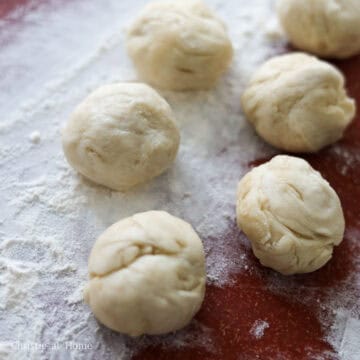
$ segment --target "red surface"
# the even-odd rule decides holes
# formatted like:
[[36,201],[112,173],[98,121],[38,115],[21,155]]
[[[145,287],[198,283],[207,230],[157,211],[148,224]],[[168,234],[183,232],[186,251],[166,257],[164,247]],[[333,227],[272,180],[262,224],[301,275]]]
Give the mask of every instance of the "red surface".
[[1,18],[8,14],[10,12],[17,7],[23,5],[28,1],[26,0],[18,0],[16,1],[1,1],[0,4],[0,16]]
[[4,18],[8,15],[16,10],[19,12],[17,15],[20,16],[33,9],[39,5],[39,4],[45,0],[28,1],[30,0],[2,0],[0,3],[0,18]]
[[[251,263],[247,272],[233,275],[233,284],[222,288],[208,285],[204,304],[196,319],[210,329],[211,343],[208,348],[200,347],[194,348],[166,349],[159,346],[147,348],[136,356],[134,360],[213,360],[292,359],[314,359],[316,355],[322,354],[321,359],[334,359],[333,348],[324,341],[324,332],[317,317],[320,312],[326,314],[330,309],[320,309],[321,300],[327,298],[331,289],[355,272],[355,261],[360,249],[360,243],[350,242],[346,235],[343,242],[335,251],[332,261],[315,273],[297,276],[285,277],[261,266],[251,253],[248,246],[244,246],[244,238],[240,242],[241,235],[235,224],[235,210],[234,219],[224,237],[239,238],[238,245],[232,250],[240,255],[246,253],[250,259]],[[360,229],[360,213],[359,209],[360,189],[360,162],[354,162],[346,175],[341,172],[346,161],[342,152],[336,153],[329,148],[317,154],[304,157],[328,180],[338,193],[342,201],[348,228]],[[336,64],[345,74],[350,94],[360,103],[360,56]],[[342,150],[360,154],[360,120],[359,115],[347,131],[345,137],[340,143]],[[0,17],[7,17],[15,8],[20,9],[30,1],[26,0],[0,1]],[[255,339],[249,332],[254,323],[258,318],[267,321],[270,325],[261,339]],[[358,288],[344,289],[359,298]],[[248,168],[261,163],[269,159],[260,159],[253,163]],[[355,309],[360,307],[358,303],[351,304]],[[34,7],[43,0],[33,1]]]

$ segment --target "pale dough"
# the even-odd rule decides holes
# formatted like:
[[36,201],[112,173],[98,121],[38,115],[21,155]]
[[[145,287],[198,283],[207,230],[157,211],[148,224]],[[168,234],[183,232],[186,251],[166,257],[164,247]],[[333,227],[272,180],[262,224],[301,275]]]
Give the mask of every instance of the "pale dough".
[[281,23],[291,42],[299,49],[310,52],[323,57],[346,58],[354,55],[360,52],[360,0],[279,0],[277,8]]
[[343,135],[344,131],[355,115],[355,101],[348,97],[344,85],[344,77],[335,67],[312,56],[301,53],[293,53],[275,57],[267,61],[256,71],[242,96],[242,104],[245,115],[261,137],[275,147],[291,152],[315,152],[339,140]]
[[165,100],[154,90],[145,84],[135,83],[119,83],[100,87],[92,93],[77,107],[64,129],[62,135],[62,140],[64,152],[69,163],[83,175],[96,183],[104,185],[112,189],[123,191],[140,183],[145,182],[162,173],[171,165],[175,158],[179,147],[180,136],[172,110]]
[[143,80],[157,87],[175,90],[183,90],[206,89],[211,88],[228,67],[231,61],[233,52],[231,43],[223,23],[202,1],[194,0],[183,0],[185,1],[162,2],[153,2],[147,5],[128,30],[127,45],[128,52],[133,61],[138,72]]
[[254,253],[263,265],[271,268],[283,274],[307,273],[317,270],[329,261],[332,256],[334,246],[339,245],[343,239],[344,229],[344,217],[340,201],[336,193],[325,179],[305,161],[299,158],[281,155],[262,165],[255,168],[245,175],[238,185],[237,204],[237,223],[250,240]]
[[192,227],[186,222],[163,211],[150,211],[144,213],[140,213],[120,221],[108,228],[97,240],[91,252],[89,260],[89,273],[90,279],[85,289],[85,300],[90,306],[97,319],[106,326],[116,331],[134,336],[145,334],[163,334],[180,329],[187,325],[200,308],[204,298],[206,277],[205,272],[205,260],[202,242]]

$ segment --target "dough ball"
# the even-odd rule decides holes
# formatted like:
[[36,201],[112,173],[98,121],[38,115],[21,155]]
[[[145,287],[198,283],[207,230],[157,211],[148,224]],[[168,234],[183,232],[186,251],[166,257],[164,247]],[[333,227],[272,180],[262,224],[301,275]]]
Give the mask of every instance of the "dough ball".
[[344,230],[344,217],[340,201],[336,193],[325,179],[305,161],[299,158],[287,156],[276,156],[270,161],[253,169],[241,180],[238,186],[237,203],[237,223],[250,240],[255,255],[263,265],[271,268],[285,275],[311,272],[320,268],[332,258],[333,247],[340,244],[343,238]]
[[140,76],[147,82],[161,88],[176,90],[206,89],[211,88],[228,67],[232,58],[232,46],[224,25],[217,17],[202,1],[190,0],[183,0],[175,2],[154,2],[146,6],[129,30],[127,41],[128,52]]
[[134,336],[139,336],[143,334],[163,334],[180,329],[187,325],[200,308],[204,298],[205,288],[205,260],[202,242],[190,224],[163,211],[148,211],[122,220],[109,227],[97,240],[91,252],[89,260],[89,273],[90,279],[85,288],[84,294],[85,300],[90,306],[97,319],[106,326],[116,331]]
[[147,85],[135,83],[121,83],[102,86],[88,96],[75,110],[63,131],[62,136],[63,148],[68,162],[83,175],[96,183],[101,184],[115,190],[123,191],[133,186],[147,181],[163,172],[171,165],[175,158],[178,150],[180,136],[172,111],[165,100]]
[[260,67],[251,80],[242,97],[242,103],[243,109],[248,119],[254,126],[257,132],[265,141],[278,148],[291,152],[315,152],[326,146],[338,141],[343,135],[344,131],[355,115],[355,102],[347,96],[344,86],[344,77],[335,67],[314,57],[301,53],[293,53],[272,58]]
[[291,42],[298,48],[324,57],[347,58],[360,52],[360,0],[279,0],[277,9],[280,21]]

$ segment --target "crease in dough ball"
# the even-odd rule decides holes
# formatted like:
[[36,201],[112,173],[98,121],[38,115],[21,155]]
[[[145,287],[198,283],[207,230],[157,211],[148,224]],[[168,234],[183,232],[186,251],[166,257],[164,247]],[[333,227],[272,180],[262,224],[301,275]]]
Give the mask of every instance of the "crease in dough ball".
[[241,99],[243,110],[248,120],[263,139],[275,147],[291,152],[315,152],[341,139],[346,128],[354,117],[355,113],[355,101],[348,97],[345,88],[345,81],[343,75],[333,66],[312,56],[302,53],[293,53],[275,57],[264,63],[253,76],[243,94]]
[[125,191],[132,187],[145,182],[161,174],[173,163],[179,147],[180,135],[172,110],[166,101],[154,90],[145,84],[135,83],[119,83],[102,86],[89,95],[75,110],[62,132],[62,142],[65,155],[69,163],[80,173],[94,182],[119,191]]
[[189,90],[208,89],[214,86],[221,75],[226,71],[232,59],[233,53],[232,45],[223,22],[200,0],[186,0],[169,2],[161,1],[148,4],[129,29],[127,37],[127,46],[128,52],[141,78],[152,85],[165,89],[176,90]]
[[358,54],[360,51],[360,0],[279,0],[277,4],[277,10],[280,21],[291,43],[300,49],[317,55],[322,57],[345,58]]
[[254,254],[264,266],[269,267],[285,275],[312,272],[322,267],[331,259],[334,247],[340,244],[343,238],[345,225],[343,213],[339,198],[328,182],[303,159],[282,155],[275,157],[270,161],[253,169],[241,179],[238,186],[237,199],[237,221],[238,225],[250,240]]
[[133,336],[163,334],[180,329],[187,325],[200,308],[204,298],[206,277],[205,270],[205,258],[202,242],[190,224],[163,211],[150,211],[134,215],[120,221],[109,227],[98,239],[94,245],[89,258],[89,281],[85,287],[84,294],[85,301],[89,304],[96,318],[102,323],[113,330]]

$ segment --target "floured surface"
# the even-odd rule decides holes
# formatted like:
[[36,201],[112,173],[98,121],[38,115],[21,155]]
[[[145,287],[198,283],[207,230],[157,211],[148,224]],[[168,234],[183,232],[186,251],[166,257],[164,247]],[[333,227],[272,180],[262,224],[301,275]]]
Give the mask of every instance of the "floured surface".
[[[266,289],[276,299],[278,294],[291,300],[309,304],[316,286],[311,287],[311,278],[289,279],[261,268],[253,258],[247,240],[234,227],[236,182],[248,169],[248,162],[270,156],[275,152],[256,137],[241,113],[239,97],[252,71],[264,60],[282,49],[283,39],[275,24],[271,0],[242,1],[208,1],[226,21],[235,49],[235,58],[232,68],[213,91],[190,93],[161,92],[174,109],[181,131],[182,141],[177,161],[169,171],[154,181],[123,195],[97,186],[78,176],[66,163],[61,148],[60,129],[77,103],[100,84],[121,81],[136,81],[136,75],[124,49],[124,28],[146,1],[135,0],[130,3],[114,0],[30,1],[8,14],[0,22],[0,107],[1,111],[0,136],[0,198],[3,205],[0,211],[0,358],[87,359],[127,359],[150,345],[165,360],[168,352],[175,348],[181,356],[183,349],[203,349],[217,357],[219,349],[216,330],[225,338],[234,337],[234,347],[251,334],[252,325],[258,318],[262,321],[255,329],[255,341],[270,341],[271,331],[276,330],[275,321],[258,314],[236,333],[230,320],[246,318],[230,305],[228,325],[208,315],[236,301],[248,301],[246,293],[256,296],[257,287]],[[87,277],[87,258],[97,236],[111,224],[133,213],[153,209],[165,210],[190,222],[204,241],[206,251],[209,291],[202,311],[189,327],[174,335],[134,340],[114,333],[97,324],[82,298],[82,287]],[[321,296],[326,312],[314,307],[315,315],[320,321],[319,337],[329,341],[344,359],[353,359],[359,325],[359,266],[357,262],[341,281],[327,285]],[[328,151],[342,159],[349,156],[342,170],[347,178],[352,175],[352,168],[360,168],[359,161],[351,147],[344,149],[339,145]],[[349,245],[344,251],[350,251],[359,237],[359,224],[348,228],[346,240]],[[331,349],[322,351],[320,347],[315,354],[336,357]],[[245,281],[244,286],[235,285],[240,276]],[[223,304],[218,300],[222,294],[228,294]],[[146,359],[145,349],[139,358]],[[340,258],[334,266],[342,265]],[[248,285],[249,290],[240,295]]]

